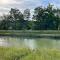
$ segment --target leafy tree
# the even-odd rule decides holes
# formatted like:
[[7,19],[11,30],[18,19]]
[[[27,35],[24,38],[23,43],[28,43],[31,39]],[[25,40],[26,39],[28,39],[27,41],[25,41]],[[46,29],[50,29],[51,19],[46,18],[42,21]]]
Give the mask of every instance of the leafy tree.
[[20,9],[15,9],[11,8],[10,14],[12,18],[12,19],[14,22],[13,21],[14,25],[14,29],[22,29],[22,25],[21,24],[23,23],[24,19],[23,14],[18,10]]
[[[57,18],[59,17],[54,15],[56,14],[52,11],[54,11],[53,7],[54,6],[49,4],[47,7],[48,8],[39,7],[35,8],[34,14],[33,18],[36,19],[35,26],[36,29],[38,30],[39,29],[44,30],[48,30],[46,29],[50,30],[53,29],[51,30],[56,30],[57,29],[57,25],[58,19]],[[56,10],[56,9],[55,8],[55,10]],[[37,27],[38,28],[36,28],[36,27]]]
[[31,22],[29,21],[30,19],[30,9],[25,9],[23,14],[24,16],[24,20],[25,20],[24,24],[24,28],[22,29],[28,29],[26,30],[31,29]]
[[27,20],[29,20],[30,16],[30,9],[25,9],[23,15],[24,15],[24,19]]
[[3,20],[1,21],[0,22],[1,29],[8,30],[9,28],[10,23],[9,18],[8,20],[9,15],[3,15]]
[[54,6],[49,4],[48,6],[44,8],[45,7],[39,6],[41,7],[36,7],[34,10],[33,20],[34,19],[33,21],[30,21],[30,9],[28,9],[24,10],[24,11],[23,15],[19,9],[17,9],[11,8],[11,9],[7,15],[3,15],[3,17],[1,21],[0,22],[0,29],[3,30],[10,30],[8,29],[17,30],[28,30],[32,29],[37,30],[60,30],[60,9],[55,9],[52,7]]

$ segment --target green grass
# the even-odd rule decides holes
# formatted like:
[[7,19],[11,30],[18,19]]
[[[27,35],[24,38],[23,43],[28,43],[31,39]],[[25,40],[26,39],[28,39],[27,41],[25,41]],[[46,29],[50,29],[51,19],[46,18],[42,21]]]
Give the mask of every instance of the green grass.
[[60,30],[0,30],[0,33],[34,33],[47,34],[60,34]]
[[29,37],[60,37],[60,30],[0,30],[0,35],[3,36],[16,36]]
[[42,49],[44,48],[40,49],[36,49],[32,50],[27,48],[13,48],[9,47],[11,48],[5,47],[0,47],[0,60],[60,60],[60,49],[56,49],[46,48]]

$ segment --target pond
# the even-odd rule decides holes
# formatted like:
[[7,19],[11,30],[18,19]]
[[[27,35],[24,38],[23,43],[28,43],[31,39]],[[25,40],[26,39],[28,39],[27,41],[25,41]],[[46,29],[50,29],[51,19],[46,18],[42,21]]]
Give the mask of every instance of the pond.
[[16,37],[6,36],[0,36],[0,46],[8,47],[12,47],[25,48],[29,48],[33,49],[38,48],[60,48],[60,39],[47,38],[32,38],[22,37],[18,37],[14,36]]

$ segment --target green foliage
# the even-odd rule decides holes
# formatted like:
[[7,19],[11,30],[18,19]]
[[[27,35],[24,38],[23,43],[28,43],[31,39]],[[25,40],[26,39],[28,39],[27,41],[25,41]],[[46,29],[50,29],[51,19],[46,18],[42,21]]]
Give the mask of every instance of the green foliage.
[[24,14],[24,20],[29,20],[30,16],[30,9],[25,9],[24,12],[23,16]]
[[40,6],[41,7],[36,7],[34,10],[33,20],[31,22],[30,17],[31,13],[30,15],[30,9],[28,9],[24,10],[24,11],[23,15],[19,9],[10,8],[12,9],[10,10],[8,15],[4,15],[2,21],[0,21],[0,30],[59,30],[60,28],[60,9],[56,9],[52,7],[54,6],[49,4],[46,8],[45,6],[45,8]]
[[[35,25],[35,29],[40,30],[58,30],[57,24],[58,26],[59,24],[59,22],[58,22],[60,19],[58,15],[57,17],[58,11],[57,9],[53,9],[53,6],[49,4],[47,7],[48,8],[39,7],[35,8],[34,16],[33,17],[36,21]],[[55,13],[53,12],[56,11]],[[55,15],[56,13],[56,17]],[[36,27],[37,27],[37,28],[36,29]]]

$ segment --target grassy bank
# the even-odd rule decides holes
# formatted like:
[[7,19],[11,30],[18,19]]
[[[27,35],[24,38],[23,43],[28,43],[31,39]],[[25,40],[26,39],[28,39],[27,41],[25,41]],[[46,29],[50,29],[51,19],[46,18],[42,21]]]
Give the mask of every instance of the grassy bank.
[[45,34],[60,34],[60,30],[0,30],[0,34],[3,33],[32,33]]
[[60,50],[58,49],[48,49],[50,48],[46,49],[47,48],[43,49],[39,49],[31,50],[27,48],[12,48],[0,47],[0,60],[60,60]]
[[29,37],[55,37],[59,38],[60,36],[60,31],[56,30],[0,30],[0,37],[1,35],[4,36],[16,36]]

